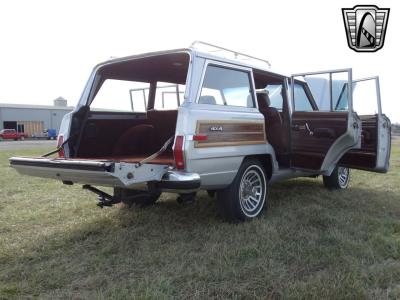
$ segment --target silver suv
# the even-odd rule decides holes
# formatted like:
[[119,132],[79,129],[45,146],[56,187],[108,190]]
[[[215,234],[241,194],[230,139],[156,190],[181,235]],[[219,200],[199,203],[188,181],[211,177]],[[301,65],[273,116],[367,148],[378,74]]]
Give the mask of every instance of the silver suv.
[[[118,202],[148,204],[154,203],[163,191],[177,193],[179,202],[193,200],[198,189],[207,190],[210,196],[216,195],[220,214],[230,220],[244,220],[258,217],[266,204],[269,184],[290,178],[322,175],[325,186],[332,189],[343,189],[348,186],[351,168],[382,173],[388,171],[391,140],[390,133],[390,120],[382,114],[378,77],[353,80],[351,68],[286,76],[271,71],[268,62],[240,53],[197,41],[190,48],[145,54],[115,59],[99,64],[94,68],[75,110],[64,117],[60,130],[57,149],[39,158],[10,157],[10,165],[22,174],[57,179],[66,184],[81,183],[84,188],[98,194],[100,207],[109,206]],[[115,188],[112,196],[94,186],[107,186]],[[376,93],[362,87],[372,83]]]

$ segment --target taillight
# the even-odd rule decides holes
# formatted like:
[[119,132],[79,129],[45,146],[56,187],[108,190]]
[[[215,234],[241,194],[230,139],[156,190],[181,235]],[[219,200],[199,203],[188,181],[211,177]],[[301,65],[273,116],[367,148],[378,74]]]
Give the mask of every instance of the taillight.
[[173,150],[176,168],[179,170],[183,170],[185,168],[184,157],[184,136],[176,136],[175,141],[174,148]]
[[[64,142],[63,135],[58,135],[57,140],[57,148],[60,148],[62,146],[63,142]],[[62,149],[60,149],[58,153],[58,156],[62,158],[65,157],[64,150]]]
[[208,136],[206,135],[193,135],[193,140],[196,141],[204,141],[208,140]]

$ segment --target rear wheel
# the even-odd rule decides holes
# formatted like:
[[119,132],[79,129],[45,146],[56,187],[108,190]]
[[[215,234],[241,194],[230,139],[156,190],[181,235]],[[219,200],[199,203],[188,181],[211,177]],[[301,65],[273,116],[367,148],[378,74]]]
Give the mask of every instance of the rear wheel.
[[218,209],[221,216],[230,221],[243,221],[252,219],[259,216],[262,212],[267,198],[267,180],[266,173],[262,165],[258,160],[252,159],[246,159],[242,164],[233,182],[227,188],[217,191],[217,201]]
[[340,167],[337,166],[333,171],[330,176],[323,176],[323,182],[325,186],[326,187],[330,189],[345,189],[348,187],[350,180],[350,168]]

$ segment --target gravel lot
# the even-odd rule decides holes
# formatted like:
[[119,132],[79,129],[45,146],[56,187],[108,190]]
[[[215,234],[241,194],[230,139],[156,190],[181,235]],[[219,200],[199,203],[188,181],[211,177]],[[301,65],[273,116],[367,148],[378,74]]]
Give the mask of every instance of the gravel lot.
[[23,141],[0,141],[0,151],[4,151],[30,149],[56,147],[56,141],[52,140],[27,140]]

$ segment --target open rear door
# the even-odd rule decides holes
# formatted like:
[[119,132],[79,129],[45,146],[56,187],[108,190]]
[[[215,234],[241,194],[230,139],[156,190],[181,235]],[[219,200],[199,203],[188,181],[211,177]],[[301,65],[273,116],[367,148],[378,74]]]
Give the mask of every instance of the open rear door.
[[[352,69],[347,69],[297,74],[293,75],[291,81],[291,168],[302,169],[325,175],[329,175],[346,152],[353,148],[359,148],[361,144],[361,122],[352,107]],[[336,99],[341,97],[346,100],[346,104],[335,108]],[[337,82],[345,88],[337,88]]]
[[[379,77],[371,77],[355,80],[353,82],[353,96],[354,108],[362,120],[361,148],[348,151],[338,163],[342,166],[376,172],[387,172],[389,167],[389,163],[391,143],[391,126],[389,118],[382,113],[379,81]],[[341,105],[339,100],[337,106]]]

